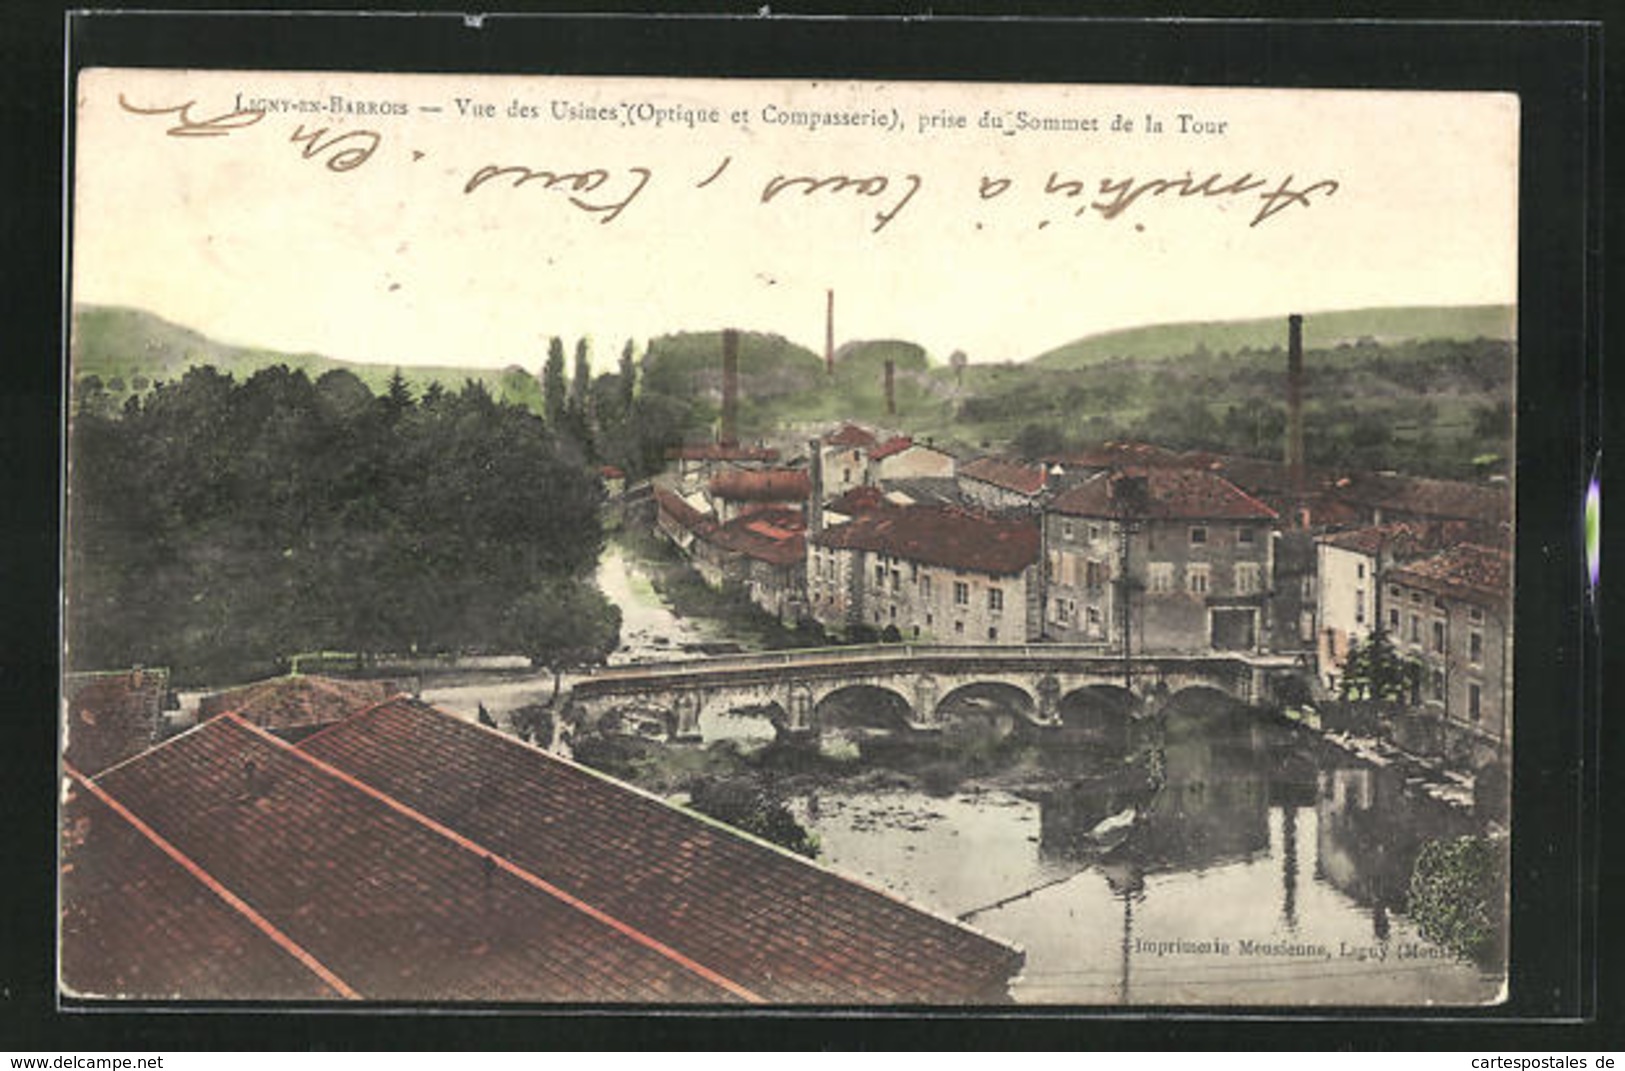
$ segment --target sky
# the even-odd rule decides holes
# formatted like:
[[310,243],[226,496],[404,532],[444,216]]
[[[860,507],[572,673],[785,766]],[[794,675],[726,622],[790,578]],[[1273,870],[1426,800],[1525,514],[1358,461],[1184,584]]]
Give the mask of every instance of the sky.
[[80,74],[74,151],[71,296],[76,303],[136,306],[225,342],[373,363],[540,367],[549,337],[590,338],[596,368],[611,368],[625,340],[729,326],[778,334],[823,353],[827,291],[835,291],[836,341],[888,338],[916,340],[939,363],[961,349],[975,362],[1023,360],[1087,334],[1151,323],[1260,317],[1387,305],[1513,304],[1516,294],[1518,100],[1513,95],[1098,86],[613,79],[94,69]]

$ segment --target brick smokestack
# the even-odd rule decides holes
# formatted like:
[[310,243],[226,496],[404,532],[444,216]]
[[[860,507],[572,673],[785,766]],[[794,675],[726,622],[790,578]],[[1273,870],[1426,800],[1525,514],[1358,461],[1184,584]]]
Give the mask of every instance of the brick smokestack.
[[738,332],[735,328],[724,329],[722,340],[723,375],[720,443],[725,446],[735,446],[738,442],[737,418],[739,383],[738,356]]
[[826,373],[833,377],[835,368],[834,326],[834,306],[835,298],[833,289],[827,289],[826,314]]
[[1290,474],[1293,512],[1291,528],[1302,527],[1305,489],[1305,461],[1302,401],[1303,381],[1302,315],[1293,314],[1288,317],[1288,371],[1287,394],[1288,415],[1286,459]]
[[886,413],[890,416],[896,414],[895,393],[895,361],[889,358],[884,361],[884,390]]

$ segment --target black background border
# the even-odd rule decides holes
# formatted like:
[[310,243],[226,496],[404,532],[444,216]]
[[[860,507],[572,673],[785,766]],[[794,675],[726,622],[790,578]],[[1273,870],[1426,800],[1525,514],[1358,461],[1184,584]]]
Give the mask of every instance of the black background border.
[[[0,392],[7,561],[0,695],[5,695],[3,787],[5,910],[0,922],[0,1046],[22,1050],[728,1048],[1274,1048],[1619,1049],[1622,1000],[1602,888],[1619,889],[1618,836],[1601,821],[1600,772],[1621,741],[1601,720],[1598,645],[1579,545],[1579,499],[1601,428],[1602,240],[1617,224],[1603,217],[1602,37],[1600,7],[1543,5],[1535,12],[1456,6],[1415,22],[1416,6],[1384,12],[1407,22],[1357,21],[1328,10],[1318,20],[1113,18],[1114,6],[1083,22],[1062,9],[1024,6],[1018,18],[973,19],[939,3],[931,17],[809,14],[686,17],[490,15],[475,29],[457,15],[96,14],[71,20],[50,7],[0,21],[0,78],[11,151],[0,157],[8,180],[5,387]],[[1128,1016],[1058,1008],[911,1014],[795,1013],[464,1012],[60,1011],[54,1009],[54,797],[62,326],[64,45],[71,32],[74,65],[417,71],[1511,90],[1522,97],[1518,525],[1512,1002],[1502,1008],[1439,1014],[1424,1009],[1221,1012],[1140,1009]]]

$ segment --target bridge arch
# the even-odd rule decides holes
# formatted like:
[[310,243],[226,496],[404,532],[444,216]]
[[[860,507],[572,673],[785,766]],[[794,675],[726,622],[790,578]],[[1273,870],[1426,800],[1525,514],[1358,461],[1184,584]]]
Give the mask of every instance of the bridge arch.
[[1133,693],[1118,684],[1093,684],[1075,689],[1062,695],[1057,704],[1057,715],[1063,727],[1082,733],[1087,737],[1108,745],[1121,746],[1128,742],[1132,722],[1140,710],[1140,701]]
[[974,727],[1001,739],[1015,731],[1020,724],[1037,722],[1040,718],[1038,701],[1027,689],[1009,682],[988,680],[968,683],[952,688],[938,701],[931,713],[931,722],[938,724],[953,724],[965,727]]
[[825,728],[837,726],[854,729],[896,732],[912,728],[915,722],[913,707],[901,693],[891,687],[865,682],[852,682],[835,687],[817,696],[811,707],[811,728],[821,733]]
[[1195,684],[1185,686],[1171,692],[1159,706],[1158,712],[1163,723],[1165,734],[1171,737],[1190,732],[1200,732],[1213,724],[1235,716],[1247,709],[1246,703],[1217,686],[1209,684]]

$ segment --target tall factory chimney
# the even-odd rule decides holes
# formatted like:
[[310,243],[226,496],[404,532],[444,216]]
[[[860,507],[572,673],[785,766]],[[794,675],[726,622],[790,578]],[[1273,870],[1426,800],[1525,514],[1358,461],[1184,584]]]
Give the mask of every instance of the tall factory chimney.
[[723,378],[720,444],[724,446],[736,446],[738,442],[737,418],[739,383],[738,356],[738,331],[732,328],[724,330],[722,338]]
[[834,303],[835,299],[833,289],[827,289],[826,314],[826,373],[833,377],[835,368],[834,321]]
[[895,392],[895,363],[893,359],[887,358],[884,363],[884,392],[886,412],[888,416],[896,415]]
[[1288,317],[1288,416],[1286,458],[1290,473],[1293,514],[1290,527],[1299,528],[1303,526],[1305,486],[1305,461],[1302,401],[1303,377],[1302,315],[1293,314]]

